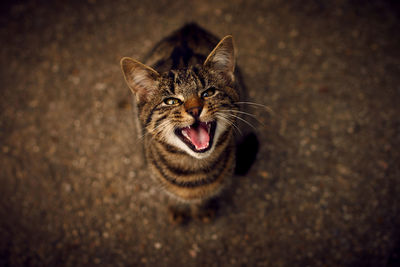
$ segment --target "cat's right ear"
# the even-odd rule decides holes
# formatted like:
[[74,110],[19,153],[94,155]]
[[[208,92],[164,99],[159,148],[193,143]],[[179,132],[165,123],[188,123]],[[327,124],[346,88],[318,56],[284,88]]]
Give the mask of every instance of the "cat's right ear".
[[147,101],[152,94],[157,90],[158,86],[158,80],[159,76],[158,72],[151,68],[135,60],[128,57],[123,57],[120,62],[123,73],[126,81],[128,85],[131,90],[136,96],[139,102]]

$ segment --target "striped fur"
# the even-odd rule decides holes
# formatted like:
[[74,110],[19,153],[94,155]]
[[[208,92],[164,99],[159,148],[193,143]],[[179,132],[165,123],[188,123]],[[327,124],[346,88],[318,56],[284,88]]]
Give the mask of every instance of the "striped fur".
[[239,110],[235,103],[240,100],[234,77],[234,70],[235,64],[232,37],[227,36],[218,44],[218,39],[194,24],[190,24],[174,33],[157,44],[144,61],[146,65],[129,58],[122,58],[121,63],[127,84],[136,96],[138,111],[138,115],[144,138],[144,149],[147,162],[152,175],[170,195],[184,202],[201,203],[217,195],[228,184],[235,166],[235,145],[232,126],[235,122],[228,112]]

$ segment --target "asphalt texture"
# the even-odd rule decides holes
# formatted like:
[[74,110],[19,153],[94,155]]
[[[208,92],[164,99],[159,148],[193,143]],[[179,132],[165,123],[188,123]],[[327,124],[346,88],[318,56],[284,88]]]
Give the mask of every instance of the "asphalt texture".
[[[400,66],[400,11],[397,1],[136,1],[28,1],[2,2],[0,13],[1,64],[0,79],[0,266],[399,266],[400,238]],[[119,66],[119,59],[126,55],[140,60],[155,43],[186,23],[193,21],[220,37],[230,34],[234,36],[240,66],[249,96],[249,100],[269,107],[254,106],[251,110],[256,118],[246,118],[254,127],[259,143],[259,151],[253,165],[246,175],[233,177],[234,184],[220,204],[217,216],[212,222],[189,221],[184,227],[169,223],[166,205],[167,199],[151,181],[144,165],[129,99],[130,95]]]

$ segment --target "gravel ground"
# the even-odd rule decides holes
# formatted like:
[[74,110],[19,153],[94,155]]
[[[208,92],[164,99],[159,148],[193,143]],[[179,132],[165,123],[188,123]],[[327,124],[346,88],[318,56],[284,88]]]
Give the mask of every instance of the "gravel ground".
[[[397,266],[400,262],[400,149],[400,7],[395,1],[239,1],[55,1],[51,3],[30,0],[3,3],[0,12],[1,63],[0,140],[0,266],[350,266]],[[185,23],[194,21],[221,37],[227,34],[234,34],[238,53],[238,59],[251,100],[269,107],[273,112],[260,108],[252,109],[258,120],[253,120],[260,143],[256,162],[245,176],[237,177],[215,221],[207,224],[195,221],[181,227],[168,223],[164,197],[153,185],[144,167],[131,109],[127,101],[130,96],[119,66],[119,59],[125,55],[141,59],[154,43]]]

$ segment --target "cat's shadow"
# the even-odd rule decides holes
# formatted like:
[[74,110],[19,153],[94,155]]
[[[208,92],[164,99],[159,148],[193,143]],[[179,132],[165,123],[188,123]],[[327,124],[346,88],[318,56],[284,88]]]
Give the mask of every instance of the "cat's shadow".
[[237,144],[236,153],[236,160],[235,175],[239,175],[242,176],[246,175],[255,161],[259,150],[259,142],[257,137],[255,133],[250,132],[238,140]]

